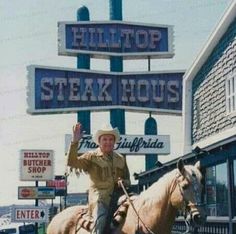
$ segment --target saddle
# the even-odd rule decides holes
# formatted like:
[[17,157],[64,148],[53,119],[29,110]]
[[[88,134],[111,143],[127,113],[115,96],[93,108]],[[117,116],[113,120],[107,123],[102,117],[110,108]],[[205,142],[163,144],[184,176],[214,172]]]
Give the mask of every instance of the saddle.
[[[115,229],[125,220],[129,206],[130,205],[128,200],[125,195],[122,195],[119,199],[117,205],[119,206],[113,215],[110,225],[109,223],[110,229]],[[80,230],[82,228],[90,232],[93,230],[95,224],[94,221],[93,217],[90,216],[88,210],[90,209],[86,208],[84,208],[78,213],[77,220],[77,226],[76,231]],[[137,195],[131,194],[130,195],[130,200],[133,201],[137,198]]]

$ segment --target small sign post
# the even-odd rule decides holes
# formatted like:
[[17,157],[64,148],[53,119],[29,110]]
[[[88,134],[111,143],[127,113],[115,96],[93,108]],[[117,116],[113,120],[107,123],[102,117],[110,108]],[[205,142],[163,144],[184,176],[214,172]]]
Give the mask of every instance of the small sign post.
[[[54,170],[53,151],[51,150],[46,150],[24,149],[20,151],[20,181],[35,181],[35,188],[39,193],[40,189],[38,185],[38,181],[43,181],[48,180],[53,178],[54,174]],[[41,208],[38,207],[38,196],[35,199],[35,207],[31,208],[31,210],[17,210],[17,207],[15,213],[14,219],[15,218],[20,220],[26,218],[26,220],[35,218],[35,224],[36,234],[38,233],[38,222],[46,222],[48,220],[48,211],[46,216],[44,210],[39,211]],[[26,189],[23,193],[25,195],[26,193]],[[47,217],[47,220],[45,221],[45,217]],[[22,221],[25,222],[27,221]]]
[[54,180],[52,180],[46,181],[47,188],[48,187],[54,187],[55,189],[55,196],[59,196],[60,198],[60,212],[62,209],[62,205],[61,198],[62,196],[66,197],[67,193],[67,177],[63,175],[56,175]]

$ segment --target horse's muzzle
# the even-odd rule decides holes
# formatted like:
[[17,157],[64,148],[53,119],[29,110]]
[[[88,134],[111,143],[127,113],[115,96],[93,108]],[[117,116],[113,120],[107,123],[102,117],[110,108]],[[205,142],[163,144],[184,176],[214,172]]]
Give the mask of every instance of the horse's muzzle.
[[205,215],[198,213],[200,212],[195,212],[197,213],[192,214],[192,221],[195,226],[202,225],[206,222],[206,215],[204,214]]
[[206,217],[207,217],[204,209],[200,208],[198,209],[194,209],[190,211],[188,217],[187,215],[187,220],[194,226],[198,226],[203,225],[206,221]]
[[189,210],[189,215],[188,213],[187,219],[192,225],[196,226],[203,225],[206,221],[206,217],[205,206],[191,206],[191,208]]

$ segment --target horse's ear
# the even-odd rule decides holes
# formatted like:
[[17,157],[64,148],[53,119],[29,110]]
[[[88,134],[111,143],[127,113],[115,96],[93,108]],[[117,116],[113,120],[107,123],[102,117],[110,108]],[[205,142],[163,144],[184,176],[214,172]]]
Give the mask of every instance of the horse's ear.
[[199,170],[201,169],[200,161],[197,161],[194,166]]
[[182,159],[180,158],[177,163],[177,167],[182,175],[184,175],[185,168],[184,167],[184,163]]

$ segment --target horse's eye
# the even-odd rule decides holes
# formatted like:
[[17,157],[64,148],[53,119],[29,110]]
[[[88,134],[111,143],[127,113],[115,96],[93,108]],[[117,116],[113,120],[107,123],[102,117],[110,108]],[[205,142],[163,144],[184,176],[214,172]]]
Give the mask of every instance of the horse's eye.
[[185,184],[182,186],[183,190],[185,190],[190,186],[187,184]]
[[196,177],[196,174],[194,173],[191,174],[193,175],[191,176]]

